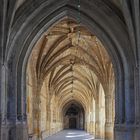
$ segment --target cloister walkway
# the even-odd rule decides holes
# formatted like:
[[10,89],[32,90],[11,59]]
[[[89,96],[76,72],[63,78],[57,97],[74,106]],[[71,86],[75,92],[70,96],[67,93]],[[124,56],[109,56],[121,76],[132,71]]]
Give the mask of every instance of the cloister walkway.
[[95,140],[93,136],[86,132],[81,130],[77,130],[71,129],[73,130],[70,129],[68,130],[64,130],[54,135],[49,137],[46,139],[44,140]]

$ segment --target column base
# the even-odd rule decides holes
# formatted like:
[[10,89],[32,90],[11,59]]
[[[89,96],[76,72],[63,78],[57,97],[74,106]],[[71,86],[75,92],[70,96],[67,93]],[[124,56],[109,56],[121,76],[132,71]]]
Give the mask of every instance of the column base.
[[95,122],[91,121],[90,124],[90,134],[95,135]]
[[114,140],[114,130],[113,132],[114,127],[112,123],[106,123],[105,126],[105,140]]
[[95,137],[96,139],[100,139],[101,138],[100,133],[100,125],[99,127],[100,123],[98,122],[96,122],[95,125]]
[[90,123],[86,123],[87,127],[86,131],[89,133],[90,133]]
[[114,139],[117,140],[138,140],[136,139],[135,138],[135,126],[133,125],[115,125],[114,132]]
[[6,125],[2,124],[1,127],[1,132],[0,139],[3,140],[28,140],[28,135],[27,128],[26,124],[15,124],[17,125],[13,124],[8,124]]
[[136,127],[135,136],[135,140],[139,140],[140,138],[140,125],[139,123]]

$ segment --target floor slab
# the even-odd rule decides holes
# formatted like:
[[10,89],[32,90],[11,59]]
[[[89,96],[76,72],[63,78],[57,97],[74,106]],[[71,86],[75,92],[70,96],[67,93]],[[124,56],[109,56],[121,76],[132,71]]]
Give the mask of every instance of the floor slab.
[[46,140],[96,140],[93,138],[95,137],[86,132],[82,130],[64,130],[62,131],[61,131],[58,133],[45,139]]

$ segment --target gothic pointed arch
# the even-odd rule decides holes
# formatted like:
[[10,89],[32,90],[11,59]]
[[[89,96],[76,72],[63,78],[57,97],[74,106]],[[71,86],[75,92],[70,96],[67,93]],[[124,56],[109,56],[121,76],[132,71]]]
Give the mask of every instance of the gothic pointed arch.
[[[6,60],[8,69],[7,74],[7,100],[8,104],[7,106],[8,120],[11,121],[11,120],[26,121],[26,74],[28,59],[34,46],[39,39],[42,35],[44,33],[49,30],[50,26],[54,25],[59,22],[66,17],[70,17],[74,20],[77,20],[77,12],[78,14],[77,2],[74,0],[72,1],[74,2],[61,0],[47,1],[42,1],[29,1],[28,4],[31,4],[32,8],[26,7],[27,3],[23,4],[21,8],[22,10],[19,9],[15,17],[13,25],[10,33],[9,40],[7,47]],[[134,66],[135,62],[134,55],[133,51],[131,47],[126,26],[123,20],[121,15],[116,11],[112,10],[111,5],[102,0],[87,1],[81,0],[81,22],[92,33],[98,37],[105,47],[109,54],[111,58],[114,68],[116,80],[115,91],[115,128],[116,126],[115,132],[119,131],[117,126],[125,123],[129,125],[133,124],[135,120],[135,113],[134,96],[132,96],[134,92]],[[30,13],[27,17],[26,13]],[[125,128],[125,125],[121,126]],[[133,135],[131,137],[133,140]]]

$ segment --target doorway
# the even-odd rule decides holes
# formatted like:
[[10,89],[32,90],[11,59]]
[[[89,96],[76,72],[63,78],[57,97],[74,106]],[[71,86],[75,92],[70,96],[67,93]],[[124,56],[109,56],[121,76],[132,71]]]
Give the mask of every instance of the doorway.
[[77,123],[76,118],[70,118],[69,121],[69,128],[72,129],[76,129],[76,123],[77,125],[76,121]]

